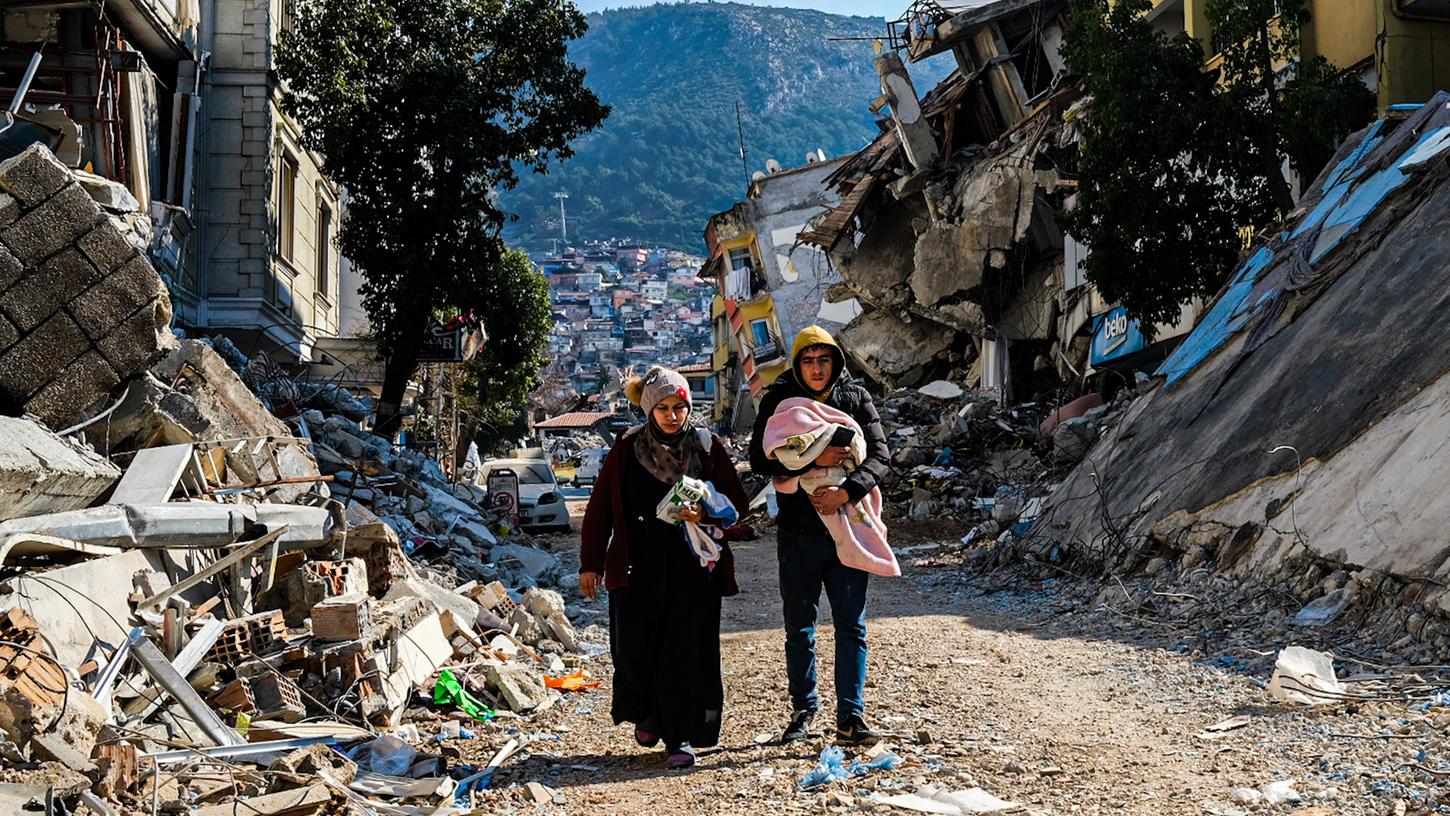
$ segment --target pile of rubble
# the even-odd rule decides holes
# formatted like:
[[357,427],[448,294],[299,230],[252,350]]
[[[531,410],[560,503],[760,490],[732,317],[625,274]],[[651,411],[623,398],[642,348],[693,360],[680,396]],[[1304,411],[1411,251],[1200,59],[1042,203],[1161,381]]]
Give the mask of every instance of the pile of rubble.
[[460,813],[520,743],[512,740],[487,767],[459,766],[457,750],[417,747],[492,720],[547,709],[564,689],[584,686],[576,609],[545,587],[559,578],[558,559],[518,534],[504,536],[476,487],[449,484],[435,461],[366,431],[367,403],[333,386],[300,384],[243,357],[225,339],[178,341],[168,330],[170,307],[164,284],[115,219],[42,147],[34,147],[0,167],[0,391],[0,776],[0,812],[70,813],[83,804],[95,813],[233,813],[243,799],[248,813]]
[[1107,405],[1096,393],[1054,409],[1034,402],[1005,407],[994,393],[965,388],[943,379],[915,389],[900,389],[880,400],[879,411],[893,454],[893,481],[883,486],[888,497],[887,508],[915,522],[947,517],[968,522],[984,540],[1023,534],[1040,513],[1043,501],[1065,474],[1081,461],[1097,440],[1116,426],[1137,392],[1123,388]]

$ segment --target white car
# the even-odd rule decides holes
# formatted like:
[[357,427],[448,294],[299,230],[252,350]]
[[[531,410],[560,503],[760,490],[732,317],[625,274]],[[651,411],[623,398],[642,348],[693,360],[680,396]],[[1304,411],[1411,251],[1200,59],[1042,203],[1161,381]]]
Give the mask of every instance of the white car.
[[561,531],[568,531],[571,527],[569,513],[557,479],[549,462],[541,459],[502,459],[485,462],[479,472],[484,479],[496,469],[509,469],[517,475],[519,483],[519,516],[521,525],[526,528],[538,528]]
[[575,485],[594,484],[600,473],[605,459],[609,452],[608,448],[597,448],[595,449],[586,449],[580,456],[581,461],[574,478]]

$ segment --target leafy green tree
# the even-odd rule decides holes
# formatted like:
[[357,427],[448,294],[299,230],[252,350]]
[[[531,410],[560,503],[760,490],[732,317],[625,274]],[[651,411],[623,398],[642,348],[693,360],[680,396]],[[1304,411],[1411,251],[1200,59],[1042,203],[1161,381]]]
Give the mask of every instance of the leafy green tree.
[[499,281],[519,281],[498,234],[509,217],[496,203],[497,192],[516,185],[520,168],[541,172],[572,154],[571,141],[602,123],[609,111],[584,84],[585,72],[568,60],[567,45],[586,31],[585,19],[568,0],[297,0],[292,30],[281,37],[276,68],[284,83],[284,107],[302,126],[304,144],[322,154],[324,172],[348,191],[338,245],[363,276],[362,298],[388,363],[377,424],[385,432],[391,431],[431,314],[440,307],[491,314],[520,296]]
[[476,440],[484,453],[493,451],[502,440],[518,438],[527,429],[525,411],[531,394],[540,382],[539,372],[548,361],[546,350],[552,325],[550,296],[545,278],[536,271],[526,254],[516,249],[504,253],[478,299],[487,304],[481,316],[488,331],[488,338],[475,358],[465,365],[461,398],[464,420],[459,436],[459,462],[466,455],[468,442]]
[[1150,0],[1074,0],[1062,53],[1070,70],[1081,78],[1093,101],[1081,131],[1077,169],[1081,181],[1076,208],[1063,219],[1069,232],[1093,249],[1086,262],[1086,275],[1108,299],[1120,302],[1151,331],[1152,323],[1175,321],[1184,302],[1216,292],[1239,259],[1242,228],[1266,225],[1293,205],[1280,168],[1284,155],[1301,175],[1312,178],[1332,154],[1335,144],[1372,115],[1373,99],[1358,81],[1341,79],[1323,59],[1304,62],[1290,81],[1282,82],[1273,69],[1297,57],[1303,25],[1310,19],[1302,0],[1212,0],[1206,9],[1223,57],[1219,71],[1205,74],[1203,46],[1185,33],[1166,38],[1144,19]]
[[1093,103],[1081,127],[1077,170],[1081,181],[1076,206],[1064,219],[1068,231],[1093,249],[1086,261],[1086,275],[1107,299],[1123,303],[1145,326],[1176,319],[1183,302],[1195,295],[1214,292],[1237,259],[1239,227],[1271,218],[1273,209],[1256,142],[1228,126],[1236,115],[1214,89],[1214,77],[1204,74],[1202,45],[1186,35],[1166,39],[1143,19],[1148,0],[1075,0],[1062,51],[1070,70],[1081,77]]
[[[1344,76],[1321,56],[1299,62],[1303,31],[1312,16],[1304,0],[1210,0],[1205,10],[1221,60],[1222,92],[1228,95],[1240,117],[1241,127],[1260,144],[1260,155],[1267,163],[1264,171],[1279,213],[1286,213],[1294,206],[1289,187],[1278,167],[1285,156],[1299,176],[1312,180],[1332,154],[1336,144],[1372,118],[1376,98],[1356,77]],[[1280,67],[1288,78],[1281,82]]]

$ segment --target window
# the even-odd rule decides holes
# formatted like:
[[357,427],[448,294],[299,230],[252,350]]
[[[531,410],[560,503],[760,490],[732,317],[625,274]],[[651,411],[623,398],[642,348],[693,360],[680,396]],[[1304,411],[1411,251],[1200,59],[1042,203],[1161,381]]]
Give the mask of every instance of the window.
[[771,339],[768,320],[764,319],[758,319],[751,322],[752,339],[755,346],[764,346],[770,343]]
[[283,34],[287,34],[292,32],[295,12],[295,0],[279,0],[280,5],[279,16],[279,31]]
[[732,271],[751,268],[752,264],[751,255],[749,247],[740,247],[729,250],[729,255],[730,267]]
[[327,299],[333,296],[331,261],[332,211],[325,199],[319,195],[317,203],[317,236],[316,249],[317,257],[316,278],[317,292]]
[[279,151],[278,160],[276,213],[277,211],[277,251],[280,256],[290,262],[295,260],[295,200],[297,169],[297,162],[284,151]]

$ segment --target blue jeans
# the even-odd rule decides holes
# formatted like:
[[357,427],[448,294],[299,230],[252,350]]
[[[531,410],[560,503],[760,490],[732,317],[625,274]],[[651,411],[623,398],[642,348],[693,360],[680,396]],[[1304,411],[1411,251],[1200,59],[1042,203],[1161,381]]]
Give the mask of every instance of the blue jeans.
[[863,714],[867,654],[865,612],[868,573],[841,565],[836,553],[834,543],[827,531],[801,531],[780,529],[777,536],[781,591],[786,639],[785,647],[789,689],[794,710],[818,710],[815,644],[815,629],[823,585],[829,600],[835,632],[835,683],[838,724],[849,716]]

